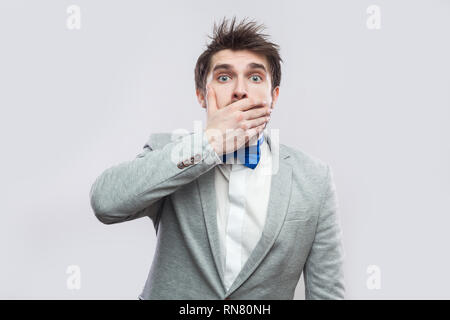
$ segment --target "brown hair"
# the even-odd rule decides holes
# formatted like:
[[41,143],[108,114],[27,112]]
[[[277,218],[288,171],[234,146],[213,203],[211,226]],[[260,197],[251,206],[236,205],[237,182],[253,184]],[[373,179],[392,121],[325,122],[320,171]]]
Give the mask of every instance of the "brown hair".
[[195,86],[205,94],[206,78],[210,70],[210,64],[212,56],[217,52],[224,49],[239,50],[249,50],[255,53],[265,56],[269,64],[272,82],[272,90],[280,85],[281,77],[281,67],[280,62],[283,62],[280,56],[278,45],[268,41],[268,35],[259,32],[266,27],[263,24],[257,25],[255,21],[245,22],[245,17],[236,27],[235,24],[236,17],[234,16],[228,29],[228,20],[224,18],[218,27],[214,22],[213,36],[207,36],[212,40],[205,50],[198,58],[195,68]]

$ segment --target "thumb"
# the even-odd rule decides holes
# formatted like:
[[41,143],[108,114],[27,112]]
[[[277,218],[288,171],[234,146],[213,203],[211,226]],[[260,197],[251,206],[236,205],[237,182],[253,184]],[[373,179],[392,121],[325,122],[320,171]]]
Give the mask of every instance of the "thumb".
[[215,93],[213,88],[209,85],[207,85],[207,94],[206,92],[207,98],[207,113],[210,114],[211,114],[218,110],[217,105]]

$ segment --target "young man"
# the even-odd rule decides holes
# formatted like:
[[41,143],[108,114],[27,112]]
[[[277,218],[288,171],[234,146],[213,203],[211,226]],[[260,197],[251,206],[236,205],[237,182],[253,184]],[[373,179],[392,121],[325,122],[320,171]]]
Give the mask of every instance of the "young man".
[[[259,31],[264,27],[253,22],[228,23],[226,19],[218,26],[214,26],[212,41],[198,59],[195,71],[196,92],[199,103],[207,110],[206,130],[183,135],[173,139],[169,133],[156,133],[151,135],[142,152],[133,160],[106,169],[95,181],[90,192],[91,205],[98,219],[105,224],[113,224],[146,216],[152,220],[157,234],[157,245],[153,262],[139,299],[292,299],[300,276],[304,274],[306,299],[344,299],[343,256],[340,225],[337,214],[337,196],[331,169],[326,163],[303,152],[278,143],[277,139],[264,130],[279,95],[281,72],[278,46],[268,41],[266,36]],[[192,140],[198,141],[197,148],[192,148]],[[178,155],[180,148],[184,150],[183,156]]]

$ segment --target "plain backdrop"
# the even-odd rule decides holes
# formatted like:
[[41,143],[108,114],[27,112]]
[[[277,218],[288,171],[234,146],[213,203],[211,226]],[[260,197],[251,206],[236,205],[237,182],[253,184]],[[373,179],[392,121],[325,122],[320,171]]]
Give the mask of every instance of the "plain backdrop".
[[[449,288],[450,160],[450,0],[414,1],[235,1],[109,1],[103,0],[39,1],[1,0],[0,5],[0,137],[1,147],[0,186],[1,208],[0,235],[0,299],[136,299],[143,287],[153,258],[156,236],[151,220],[146,218],[115,225],[104,225],[95,218],[89,202],[89,191],[94,179],[109,167],[136,158],[152,132],[170,132],[178,128],[192,130],[195,119],[205,122],[205,113],[196,100],[194,82],[194,64],[204,49],[214,23],[225,17],[249,18],[265,24],[272,40],[280,45],[283,60],[280,96],[268,128],[280,129],[280,142],[302,150],[332,165],[337,189],[345,252],[345,276],[348,299],[450,298]],[[81,10],[81,29],[67,28],[68,8],[76,4]],[[369,29],[367,22],[371,15],[367,10],[372,5],[379,6],[380,29]],[[79,267],[81,288],[68,288],[69,266]],[[367,284],[373,280],[372,265],[377,267],[378,290]],[[303,277],[296,290],[296,299],[304,299]]]

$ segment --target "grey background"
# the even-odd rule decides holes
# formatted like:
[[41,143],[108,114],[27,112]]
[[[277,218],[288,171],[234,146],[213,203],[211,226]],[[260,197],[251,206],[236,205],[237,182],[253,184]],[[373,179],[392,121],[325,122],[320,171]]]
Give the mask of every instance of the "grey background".
[[[95,217],[90,207],[88,193],[95,178],[108,167],[132,159],[139,153],[151,133],[182,128],[193,130],[193,120],[205,120],[205,114],[194,94],[194,64],[204,48],[214,22],[225,16],[249,17],[265,24],[272,40],[280,45],[284,65],[279,99],[268,128],[279,128],[281,142],[316,156],[332,166],[338,191],[346,257],[347,297],[351,299],[450,298],[449,216],[450,170],[449,118],[450,112],[450,2],[444,0],[424,1],[208,1],[34,1],[2,0],[0,4],[0,138],[1,146],[0,299],[136,299],[145,282],[154,254],[155,233],[149,218],[115,225],[103,225]],[[81,30],[70,30],[66,27],[67,7],[73,3],[81,7]],[[66,286],[68,265],[78,265],[81,269],[81,290],[69,290]],[[368,30],[366,8],[374,4],[381,8],[381,30]],[[366,285],[368,265],[378,265],[381,271],[381,289],[369,290]],[[302,279],[296,291],[296,299],[304,299]]]

